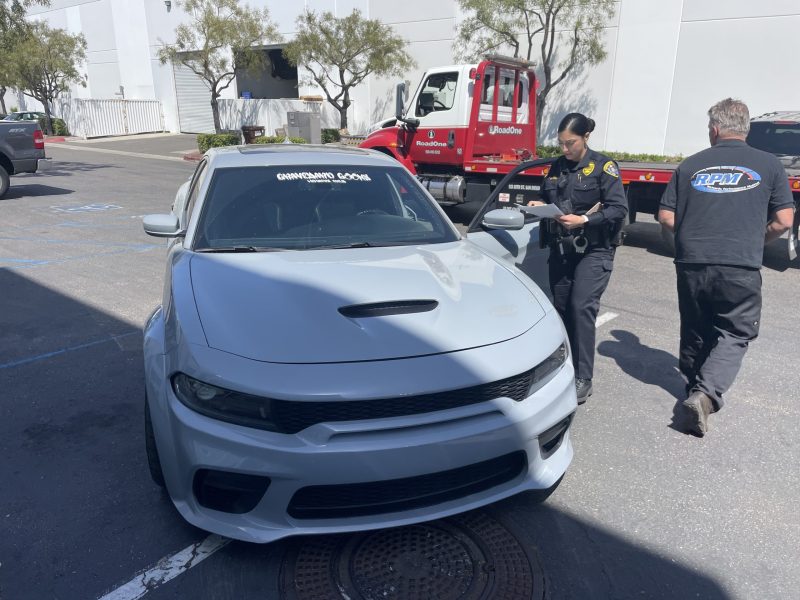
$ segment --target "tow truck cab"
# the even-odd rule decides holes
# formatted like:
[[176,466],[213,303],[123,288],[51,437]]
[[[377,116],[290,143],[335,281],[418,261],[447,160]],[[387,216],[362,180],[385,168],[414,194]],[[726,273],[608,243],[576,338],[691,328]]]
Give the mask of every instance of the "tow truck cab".
[[[441,204],[450,205],[484,200],[497,180],[520,162],[534,157],[536,149],[536,80],[532,62],[507,57],[490,56],[476,65],[454,65],[428,69],[408,103],[404,102],[405,84],[398,84],[396,100],[396,119],[395,124],[374,130],[360,146],[382,151],[393,156],[415,174]],[[519,202],[537,197],[539,185],[521,185],[513,200]]]

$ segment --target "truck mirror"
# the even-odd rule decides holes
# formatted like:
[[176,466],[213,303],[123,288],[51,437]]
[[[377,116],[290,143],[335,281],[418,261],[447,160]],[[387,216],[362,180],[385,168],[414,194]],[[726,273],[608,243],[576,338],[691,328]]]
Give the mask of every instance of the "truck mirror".
[[404,110],[404,102],[406,90],[406,86],[405,82],[399,82],[396,87],[396,99],[395,115],[398,120],[402,118]]

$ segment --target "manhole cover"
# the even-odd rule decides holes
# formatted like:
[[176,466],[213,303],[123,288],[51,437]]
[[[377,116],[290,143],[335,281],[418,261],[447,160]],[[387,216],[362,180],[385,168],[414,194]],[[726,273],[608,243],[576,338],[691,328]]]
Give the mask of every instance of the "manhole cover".
[[281,586],[284,598],[291,600],[489,600],[495,599],[518,600],[540,599],[544,596],[543,575],[538,563],[507,529],[486,514],[473,512],[443,520],[405,527],[356,534],[310,537],[295,542],[287,554],[281,569]]

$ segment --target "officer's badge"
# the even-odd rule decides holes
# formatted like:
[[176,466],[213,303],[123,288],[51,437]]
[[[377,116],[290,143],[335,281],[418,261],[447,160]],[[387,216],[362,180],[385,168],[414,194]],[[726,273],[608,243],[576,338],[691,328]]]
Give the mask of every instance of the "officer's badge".
[[584,176],[588,176],[592,174],[594,170],[596,164],[592,161],[590,161],[586,167],[582,169],[582,172]]
[[618,169],[616,165],[613,161],[609,161],[604,164],[603,170],[605,173],[619,179],[619,173]]

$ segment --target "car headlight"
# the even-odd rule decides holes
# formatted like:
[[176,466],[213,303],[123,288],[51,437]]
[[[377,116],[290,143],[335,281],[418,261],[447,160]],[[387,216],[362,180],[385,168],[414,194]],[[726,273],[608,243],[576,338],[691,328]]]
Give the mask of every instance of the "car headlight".
[[557,349],[534,368],[529,391],[529,396],[544,385],[548,381],[552,378],[568,358],[569,354],[566,342],[560,345]]
[[272,417],[273,408],[271,399],[233,391],[222,388],[200,381],[182,373],[177,373],[172,379],[172,385],[175,395],[185,406],[199,413],[212,418],[244,426],[273,431],[278,431]]

